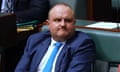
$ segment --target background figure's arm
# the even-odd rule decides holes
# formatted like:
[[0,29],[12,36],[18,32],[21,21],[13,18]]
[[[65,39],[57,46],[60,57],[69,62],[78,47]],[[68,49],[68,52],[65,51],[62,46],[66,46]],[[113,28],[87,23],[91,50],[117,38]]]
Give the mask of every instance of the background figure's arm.
[[[28,0],[29,1],[31,2],[27,2],[30,4],[24,3],[28,5],[25,9],[24,7],[24,11],[23,8],[19,8],[18,9],[16,5],[15,12],[17,21],[21,21],[22,22],[23,21],[24,23],[24,20],[30,20],[28,21],[37,19],[38,21],[38,18],[41,22],[45,20],[47,17],[49,9],[49,4],[48,0]],[[23,2],[17,4],[22,4],[23,5],[20,5],[22,7],[25,5],[23,4],[21,3]],[[25,0],[23,0],[25,1],[27,1]],[[19,7],[19,5],[18,6]]]

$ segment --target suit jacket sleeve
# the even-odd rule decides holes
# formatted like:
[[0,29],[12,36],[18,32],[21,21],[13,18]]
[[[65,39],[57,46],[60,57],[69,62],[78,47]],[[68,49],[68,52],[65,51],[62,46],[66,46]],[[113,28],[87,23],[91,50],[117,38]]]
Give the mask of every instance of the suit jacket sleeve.
[[30,54],[30,50],[29,46],[32,45],[28,42],[30,42],[30,39],[28,39],[28,41],[24,51],[24,53],[16,68],[15,71],[16,72],[29,72],[30,64],[31,58]]
[[67,70],[67,72],[91,72],[91,64],[94,63],[95,58],[94,60],[95,56],[95,47],[93,41],[90,39],[86,39],[79,47],[78,49],[72,51],[75,51],[73,52],[72,59]]

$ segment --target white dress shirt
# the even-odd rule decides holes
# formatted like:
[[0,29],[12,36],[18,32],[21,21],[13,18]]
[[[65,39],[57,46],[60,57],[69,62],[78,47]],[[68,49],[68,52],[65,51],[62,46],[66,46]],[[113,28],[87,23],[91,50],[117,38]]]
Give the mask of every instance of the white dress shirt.
[[6,11],[6,7],[5,3],[6,5],[6,0],[2,0],[1,9],[1,13],[4,13]]
[[2,0],[1,9],[1,13],[13,13],[13,6],[11,0]]
[[[51,44],[49,46],[47,51],[43,57],[43,58],[40,63],[38,69],[38,71],[36,72],[42,72],[51,54],[54,48],[54,44],[57,42],[52,39],[51,40]],[[53,64],[51,72],[55,72],[54,69],[55,71],[55,66],[57,58],[59,55],[62,49],[65,44],[65,42],[61,42],[63,43],[61,47],[59,49],[54,61]]]

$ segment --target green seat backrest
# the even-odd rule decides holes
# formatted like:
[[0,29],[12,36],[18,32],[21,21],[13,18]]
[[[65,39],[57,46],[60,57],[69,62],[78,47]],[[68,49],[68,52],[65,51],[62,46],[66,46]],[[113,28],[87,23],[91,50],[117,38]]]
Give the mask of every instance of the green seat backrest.
[[120,53],[120,33],[119,32],[115,32],[105,31],[99,30],[85,29],[75,29],[81,31],[82,31],[88,34],[92,37],[95,42],[96,46],[97,57],[98,59],[110,62],[120,62],[120,55],[119,57]]

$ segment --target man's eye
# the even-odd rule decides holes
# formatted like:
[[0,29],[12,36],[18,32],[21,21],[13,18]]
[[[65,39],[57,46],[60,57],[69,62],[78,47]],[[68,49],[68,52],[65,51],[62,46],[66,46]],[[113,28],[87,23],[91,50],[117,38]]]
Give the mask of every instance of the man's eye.
[[60,20],[62,19],[56,19],[53,21],[58,22],[62,21]]
[[65,22],[72,22],[72,20],[70,19],[65,19]]

